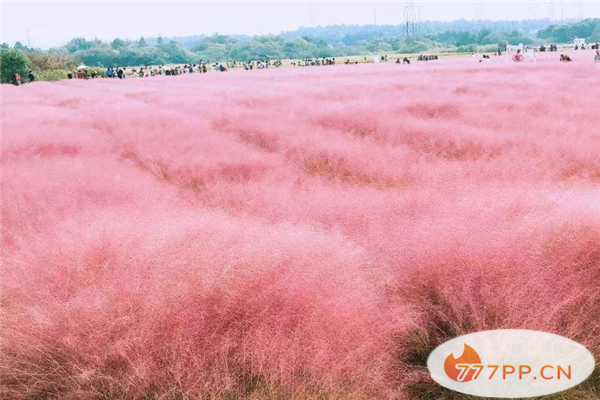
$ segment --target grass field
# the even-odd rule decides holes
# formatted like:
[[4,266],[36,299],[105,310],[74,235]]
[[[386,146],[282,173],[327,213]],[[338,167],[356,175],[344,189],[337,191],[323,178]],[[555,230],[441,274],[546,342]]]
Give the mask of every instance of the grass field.
[[[0,365],[3,399],[357,399],[465,399],[434,384],[425,367],[428,353],[442,342],[464,333],[499,328],[524,328],[558,333],[584,344],[600,361],[600,129],[598,124],[600,68],[590,57],[565,65],[553,60],[517,64],[496,60],[486,65],[469,58],[403,66],[391,64],[278,69],[145,79],[44,82],[2,89],[2,341]],[[599,367],[588,382],[553,399],[597,399],[600,392]]]

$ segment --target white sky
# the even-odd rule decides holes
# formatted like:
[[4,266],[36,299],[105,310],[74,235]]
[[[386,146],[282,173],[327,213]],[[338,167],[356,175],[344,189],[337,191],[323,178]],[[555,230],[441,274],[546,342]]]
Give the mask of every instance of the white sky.
[[[86,1],[68,2],[41,1],[31,3],[2,1],[1,30],[1,41],[12,45],[18,40],[27,46],[29,30],[31,47],[45,48],[62,45],[74,37],[97,38],[110,41],[116,37],[137,39],[141,36],[152,37],[161,34],[165,37],[220,33],[259,34],[276,33],[304,26],[343,24],[397,24],[402,22],[404,2],[326,2],[322,1],[302,2],[255,2],[251,1],[229,2],[99,2]],[[551,1],[425,1],[415,0],[422,20],[487,19],[523,19],[550,17]],[[554,2],[554,18],[600,17],[600,0],[575,1],[558,0]]]

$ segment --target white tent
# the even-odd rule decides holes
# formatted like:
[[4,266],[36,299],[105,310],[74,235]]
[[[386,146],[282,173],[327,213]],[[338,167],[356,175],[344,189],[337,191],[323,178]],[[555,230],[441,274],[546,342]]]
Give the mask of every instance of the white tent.
[[88,67],[86,66],[82,64],[83,65],[78,66],[77,69],[84,69]]

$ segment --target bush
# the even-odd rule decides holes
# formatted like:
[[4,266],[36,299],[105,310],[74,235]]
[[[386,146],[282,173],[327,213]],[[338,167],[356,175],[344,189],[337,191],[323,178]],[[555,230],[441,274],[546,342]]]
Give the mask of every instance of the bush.
[[460,46],[457,48],[457,52],[462,53],[472,53],[477,51],[477,45],[473,44],[469,44],[471,45],[464,45]]
[[17,73],[24,77],[28,72],[28,68],[27,61],[21,52],[14,50],[10,49],[6,49],[1,51],[0,56],[0,82],[4,83],[8,83],[12,81],[12,76]]
[[36,78],[36,80],[43,81],[56,81],[64,79],[68,79],[67,78],[68,71],[64,70],[49,70],[45,71],[34,71],[34,74]]
[[106,69],[107,68],[101,67],[87,67],[85,68],[90,76],[94,72],[96,72],[97,76],[100,77],[105,75]]
[[[57,69],[59,70],[33,71],[37,81],[56,81],[68,78],[68,74],[71,70],[61,69]],[[85,69],[91,78],[92,73],[96,72],[97,76],[100,77],[104,76],[105,72],[105,68],[101,67],[86,67]],[[75,68],[71,71],[74,77],[78,69]]]
[[75,59],[63,53],[53,52],[54,53],[36,52],[31,52],[29,53],[24,53],[28,65],[31,70],[35,71],[58,70],[73,69],[78,65]]
[[498,50],[498,46],[495,44],[490,44],[492,45],[488,45],[478,46],[478,50],[481,52],[497,52]]

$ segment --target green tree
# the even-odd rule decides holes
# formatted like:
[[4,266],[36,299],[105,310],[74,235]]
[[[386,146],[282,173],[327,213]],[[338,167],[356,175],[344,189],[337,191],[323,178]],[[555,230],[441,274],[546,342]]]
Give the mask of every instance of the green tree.
[[457,34],[455,45],[458,46],[463,46],[472,44],[477,43],[477,38],[475,34],[468,32],[459,32],[458,36]]
[[576,23],[563,25],[551,25],[538,31],[537,37],[541,39],[545,39],[561,43],[569,43],[575,38],[587,38],[588,41],[595,41],[600,39],[600,19],[585,19],[587,20],[580,21]]
[[138,47],[147,47],[147,44],[145,39],[143,38],[145,37],[141,37],[138,43]]
[[111,46],[112,48],[117,50],[123,47],[125,47],[129,44],[126,41],[118,38],[116,38],[111,42]]
[[17,41],[13,47],[15,50],[24,51],[26,50],[26,47],[21,43]]
[[5,49],[0,51],[0,82],[5,83],[11,82],[13,75],[17,73],[24,77],[28,72],[28,67],[26,59],[22,53],[17,50]]
[[73,53],[77,51],[84,51],[90,49],[96,45],[98,41],[88,41],[84,38],[75,38],[70,41],[66,46],[67,50],[71,53]]
[[2,43],[0,47],[2,49],[8,49],[11,47],[6,43]]
[[492,33],[491,30],[487,29],[484,28],[479,31],[477,35],[478,39],[478,41],[481,45],[482,40],[486,37],[490,35]]
[[590,42],[600,42],[600,23],[598,23],[595,27],[591,34],[587,39]]
[[164,41],[161,35],[159,35],[157,39],[157,44],[159,45],[163,45],[164,43]]

